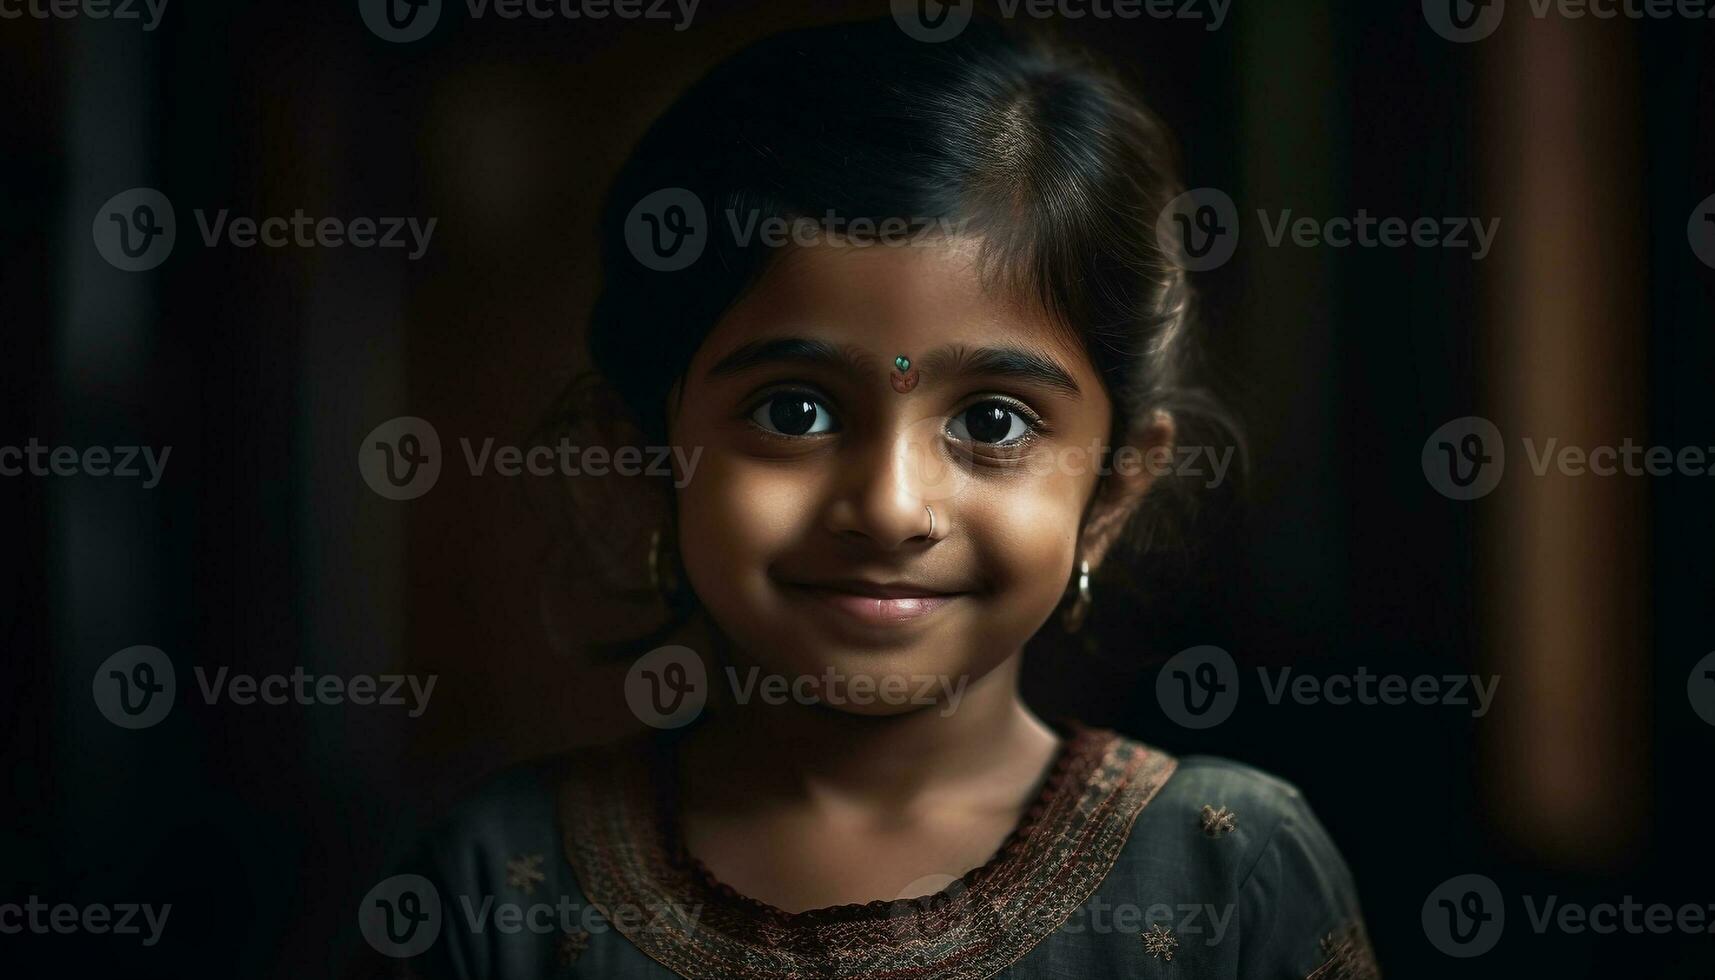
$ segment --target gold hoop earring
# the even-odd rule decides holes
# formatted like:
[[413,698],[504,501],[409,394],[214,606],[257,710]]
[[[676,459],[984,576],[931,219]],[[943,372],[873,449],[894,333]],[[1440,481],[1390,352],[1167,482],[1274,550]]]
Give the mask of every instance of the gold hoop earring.
[[667,556],[663,554],[665,541],[668,537],[660,528],[652,531],[648,557],[649,580],[651,587],[663,596],[670,604],[675,601],[680,589],[680,581],[675,563]]
[[1062,613],[1062,626],[1067,633],[1077,633],[1083,627],[1093,603],[1093,599],[1090,586],[1090,567],[1087,560],[1080,560],[1072,583],[1068,586],[1067,595],[1073,596],[1072,602]]

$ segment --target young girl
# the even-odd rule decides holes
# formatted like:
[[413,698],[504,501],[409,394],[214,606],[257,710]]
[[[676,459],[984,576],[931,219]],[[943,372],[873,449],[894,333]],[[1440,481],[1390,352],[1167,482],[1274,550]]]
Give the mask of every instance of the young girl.
[[[389,915],[439,900],[439,938],[410,962],[419,972],[464,977],[1172,977],[1376,977],[1350,874],[1294,788],[1237,763],[1173,756],[1110,732],[1038,719],[1018,693],[1023,647],[1040,628],[1077,630],[1103,591],[1091,578],[1124,555],[1154,501],[1152,466],[1195,423],[1181,374],[1191,304],[1186,278],[1155,236],[1156,218],[1179,191],[1168,134],[1120,84],[1084,60],[978,23],[943,44],[920,43],[886,21],[784,34],[743,51],[696,85],[648,132],[614,184],[602,222],[604,285],[589,336],[599,380],[646,444],[678,447],[673,485],[645,556],[678,635],[705,639],[653,651],[632,670],[632,702],[656,734],[509,773],[457,811],[430,841],[410,879],[423,894],[381,903]],[[581,515],[620,534],[618,513]]]

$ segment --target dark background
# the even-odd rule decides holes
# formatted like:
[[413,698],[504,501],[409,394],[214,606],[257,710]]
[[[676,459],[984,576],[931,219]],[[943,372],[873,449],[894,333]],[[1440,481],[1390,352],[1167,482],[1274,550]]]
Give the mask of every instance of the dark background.
[[[550,521],[517,480],[469,477],[452,459],[457,436],[521,443],[582,360],[580,326],[595,293],[593,218],[608,180],[641,130],[691,79],[753,38],[795,25],[888,14],[885,2],[701,2],[689,31],[652,21],[472,20],[452,2],[428,39],[394,46],[366,31],[353,3],[248,3],[170,4],[158,31],[113,21],[0,20],[5,187],[0,443],[173,446],[162,486],[83,478],[2,478],[7,811],[0,821],[0,900],[173,903],[162,944],[149,950],[121,938],[0,936],[6,976],[74,975],[110,966],[131,977],[373,976],[353,913],[417,823],[499,765],[636,729],[618,693],[623,668],[590,666],[580,626],[603,613],[566,584]],[[1039,698],[1173,751],[1229,754],[1299,784],[1349,858],[1387,976],[1715,977],[1715,935],[1535,935],[1518,900],[1715,904],[1715,842],[1704,794],[1715,731],[1689,708],[1686,675],[1714,646],[1715,478],[1532,478],[1515,439],[1501,490],[1468,504],[1437,495],[1419,467],[1425,439],[1446,420],[1481,414],[1508,434],[1572,442],[1715,446],[1715,275],[1687,246],[1687,218],[1715,188],[1715,36],[1708,21],[1537,20],[1516,0],[1497,34],[1473,45],[1443,41],[1415,2],[1235,3],[1222,30],[1176,19],[1052,21],[1038,26],[1092,44],[1121,65],[1182,140],[1187,185],[1223,188],[1250,214],[1502,217],[1496,250],[1267,248],[1250,217],[1235,260],[1198,278],[1212,379],[1245,424],[1253,466],[1244,494],[1210,507],[1191,554],[1162,558],[1144,602],[1095,603],[1101,650],[1036,656],[1030,674]],[[1155,702],[1153,661],[1204,642],[1295,673],[1498,674],[1498,707],[1483,720],[1453,706],[1269,706],[1251,681],[1233,720],[1203,733],[1177,728]],[[191,697],[190,666],[266,672],[438,674],[430,711],[205,705]],[[386,250],[202,247],[192,208],[256,215],[436,215],[434,242],[420,262]],[[181,699],[165,723],[136,733],[106,723],[88,694],[97,663],[134,643],[163,647],[180,669]],[[450,457],[436,489],[409,504],[382,500],[360,479],[355,457],[364,433],[400,414],[432,420]],[[146,184],[175,202],[179,245],[160,269],[125,274],[91,246],[90,219],[113,193]],[[1440,882],[1463,872],[1489,875],[1508,897],[1508,929],[1493,953],[1452,961],[1426,940],[1420,909]]]

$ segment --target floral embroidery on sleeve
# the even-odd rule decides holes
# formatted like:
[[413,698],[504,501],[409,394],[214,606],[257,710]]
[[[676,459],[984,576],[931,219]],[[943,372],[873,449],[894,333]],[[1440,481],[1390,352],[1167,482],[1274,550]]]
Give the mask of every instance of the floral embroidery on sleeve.
[[1380,970],[1362,923],[1357,921],[1331,934],[1320,940],[1320,947],[1325,958],[1324,962],[1307,976],[1305,980],[1380,980]]

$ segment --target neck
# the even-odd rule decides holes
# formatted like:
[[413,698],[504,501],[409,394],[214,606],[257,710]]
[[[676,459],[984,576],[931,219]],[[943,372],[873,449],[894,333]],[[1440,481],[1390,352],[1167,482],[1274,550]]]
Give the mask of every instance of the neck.
[[[954,711],[942,702],[895,715],[859,715],[821,706],[725,703],[687,739],[684,747],[686,790],[710,803],[721,799],[739,805],[767,800],[825,801],[891,808],[908,806],[948,794],[1015,796],[1021,779],[1032,786],[1058,747],[1058,737],[1026,708],[1018,692],[1019,655],[967,686]],[[703,776],[720,773],[719,785]]]

